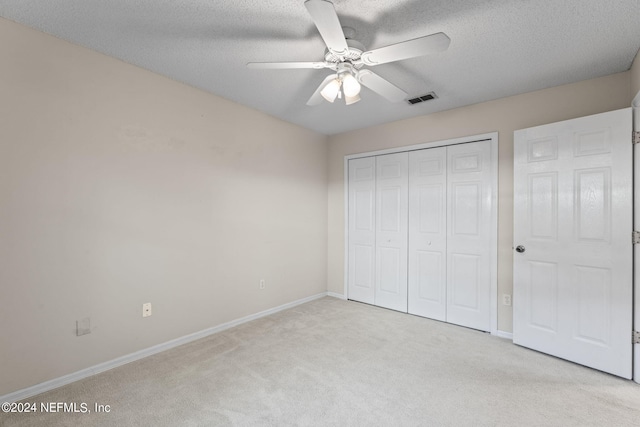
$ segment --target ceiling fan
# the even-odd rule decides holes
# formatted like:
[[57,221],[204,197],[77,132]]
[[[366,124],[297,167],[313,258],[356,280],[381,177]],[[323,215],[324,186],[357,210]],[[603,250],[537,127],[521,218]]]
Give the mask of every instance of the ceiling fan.
[[407,93],[390,82],[367,69],[362,69],[363,66],[372,66],[421,56],[446,50],[450,43],[449,37],[442,32],[367,51],[361,43],[352,39],[354,29],[341,26],[333,4],[327,0],[306,0],[304,4],[308,11],[327,47],[323,61],[315,62],[253,62],[246,64],[249,68],[272,69],[320,69],[327,68],[337,72],[326,77],[307,102],[307,105],[312,106],[320,104],[323,98],[332,103],[344,93],[345,103],[349,105],[359,101],[361,84],[392,102],[398,102],[407,98]]

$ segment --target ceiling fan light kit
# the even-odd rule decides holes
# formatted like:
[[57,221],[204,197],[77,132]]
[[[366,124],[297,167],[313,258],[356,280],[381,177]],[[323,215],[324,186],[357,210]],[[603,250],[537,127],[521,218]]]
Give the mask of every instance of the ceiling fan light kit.
[[247,63],[248,68],[275,69],[292,69],[297,68],[316,69],[329,68],[337,73],[327,76],[307,102],[309,106],[319,105],[324,99],[332,103],[344,93],[346,106],[360,101],[361,84],[391,102],[399,102],[407,99],[407,93],[380,76],[367,69],[360,69],[364,66],[371,66],[403,60],[444,51],[449,47],[450,39],[445,33],[437,33],[367,51],[361,43],[351,38],[355,30],[341,25],[332,2],[325,0],[306,0],[304,4],[327,47],[324,57],[324,62],[295,62]]
[[320,93],[323,98],[329,102],[333,103],[336,98],[341,98],[341,90],[344,95],[346,105],[350,105],[360,100],[359,94],[362,87],[354,75],[354,68],[348,63],[338,64],[337,73],[334,78],[327,83],[321,90]]
[[360,97],[359,94],[357,94],[353,96],[349,96],[345,95],[345,103],[346,105],[350,105],[359,101],[360,101]]
[[338,76],[336,78],[328,83],[320,92],[323,98],[329,102],[333,103],[338,95],[341,87],[341,82]]
[[347,74],[343,79],[343,91],[345,96],[354,97],[360,93],[361,87],[360,83],[356,79],[352,74]]

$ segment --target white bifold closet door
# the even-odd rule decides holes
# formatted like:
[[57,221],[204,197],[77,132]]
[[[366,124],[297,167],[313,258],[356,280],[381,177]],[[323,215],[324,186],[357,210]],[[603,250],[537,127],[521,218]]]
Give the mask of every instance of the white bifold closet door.
[[348,224],[349,237],[348,242],[348,298],[353,300],[371,304],[375,303],[375,260],[376,248],[375,219],[376,157],[368,157],[367,158],[353,159],[349,161]]
[[487,331],[491,329],[491,223],[492,197],[491,146],[489,140],[447,147],[447,186],[448,190],[447,217],[447,322]]
[[491,234],[492,190],[491,145],[489,140],[472,143],[415,151],[410,153],[409,211],[408,298],[408,312],[414,314],[482,330],[489,331],[491,324]]
[[349,160],[349,193],[348,228],[349,232],[348,251],[348,295],[350,299],[400,311],[407,312],[407,260],[408,152]]
[[447,271],[447,147],[411,151],[409,159],[409,252],[408,309],[409,313],[446,322]]
[[376,223],[375,234],[376,246],[375,290],[374,305],[405,312],[407,311],[407,269],[408,179],[408,152],[376,156]]
[[492,196],[491,141],[477,142],[348,160],[348,299],[487,331],[491,328]]

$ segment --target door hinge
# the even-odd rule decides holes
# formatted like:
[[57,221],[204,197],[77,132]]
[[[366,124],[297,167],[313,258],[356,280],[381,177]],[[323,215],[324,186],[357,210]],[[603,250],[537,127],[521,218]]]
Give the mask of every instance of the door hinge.
[[632,142],[634,145],[640,143],[640,131],[636,131],[632,132]]
[[640,331],[633,331],[632,334],[632,343],[635,344],[640,344]]
[[633,231],[632,234],[632,240],[633,244],[640,244],[640,232],[638,231]]

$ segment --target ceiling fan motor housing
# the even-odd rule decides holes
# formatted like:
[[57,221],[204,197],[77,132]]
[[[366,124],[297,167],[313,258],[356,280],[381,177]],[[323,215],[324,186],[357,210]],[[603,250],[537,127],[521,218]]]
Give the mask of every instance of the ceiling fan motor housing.
[[[331,63],[336,63],[336,64],[347,61],[348,62],[354,62],[359,60],[362,54],[366,50],[364,45],[356,40],[350,39],[346,39],[348,50],[346,54],[342,55],[337,55],[333,53],[327,49],[325,52],[325,61]],[[361,62],[360,64],[355,65],[358,69],[362,66]]]

